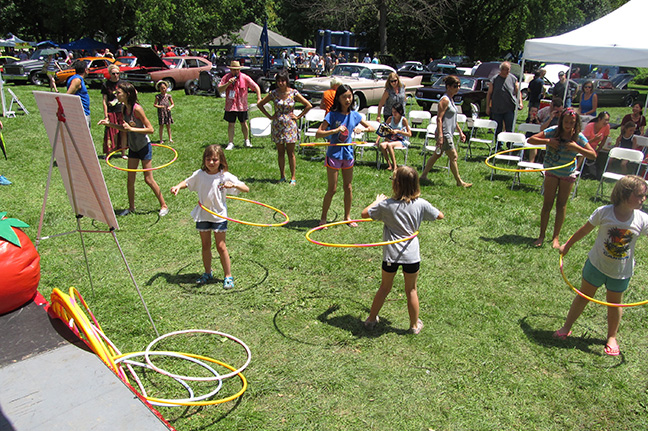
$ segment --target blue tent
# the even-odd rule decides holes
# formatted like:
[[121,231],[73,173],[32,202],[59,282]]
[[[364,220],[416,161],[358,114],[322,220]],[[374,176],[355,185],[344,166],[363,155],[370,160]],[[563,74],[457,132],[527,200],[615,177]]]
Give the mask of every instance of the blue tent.
[[100,42],[88,37],[89,38],[84,38],[59,46],[62,48],[70,50],[84,50],[88,51],[109,49],[113,49],[115,48],[111,45]]

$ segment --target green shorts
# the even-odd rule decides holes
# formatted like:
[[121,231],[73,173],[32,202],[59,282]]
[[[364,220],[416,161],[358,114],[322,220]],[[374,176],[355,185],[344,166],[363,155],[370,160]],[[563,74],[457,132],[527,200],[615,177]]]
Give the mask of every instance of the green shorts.
[[605,284],[607,290],[620,293],[625,291],[629,285],[630,278],[624,279],[616,279],[606,275],[596,268],[591,263],[589,259],[587,259],[582,271],[582,275],[583,279],[597,288],[604,284]]

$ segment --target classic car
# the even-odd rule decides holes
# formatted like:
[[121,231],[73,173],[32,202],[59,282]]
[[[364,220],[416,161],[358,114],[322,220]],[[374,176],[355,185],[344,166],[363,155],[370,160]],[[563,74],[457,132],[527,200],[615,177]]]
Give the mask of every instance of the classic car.
[[121,73],[121,79],[131,82],[136,86],[142,86],[153,87],[158,80],[166,80],[169,84],[168,90],[170,91],[178,87],[182,89],[187,81],[198,79],[200,72],[204,70],[211,70],[213,64],[203,57],[187,56],[172,56],[161,58],[150,47],[129,47],[128,51],[136,56],[141,67]]
[[[360,110],[364,107],[378,104],[384,92],[386,80],[390,73],[395,72],[393,68],[382,64],[360,63],[346,63],[335,66],[330,77],[324,77],[297,79],[294,87],[306,98],[316,105],[320,103],[324,91],[330,89],[330,79],[334,76],[341,80],[343,84],[349,85],[354,91],[354,109]],[[422,76],[412,78],[404,77],[400,80],[406,87],[407,95],[413,95],[416,88],[420,86]]]
[[0,72],[4,72],[4,65],[7,64],[15,63],[15,62],[19,61],[19,59],[15,57],[11,56],[0,56]]
[[[105,68],[101,68],[94,70],[89,70],[86,78],[85,79],[86,83],[90,85],[95,87],[99,86],[106,80],[110,78],[107,66]],[[116,57],[115,62],[120,68],[121,73],[138,68],[137,61],[137,57],[133,56],[125,56],[121,57]]]
[[582,91],[582,85],[587,81],[592,81],[594,84],[594,93],[597,94],[598,102],[598,107],[605,106],[609,107],[614,106],[632,106],[639,97],[639,92],[636,90],[627,89],[627,84],[633,79],[633,75],[627,74],[621,74],[625,76],[619,77],[615,76],[608,80],[604,79],[594,79],[590,80],[581,78],[574,80],[580,85],[573,98],[573,103],[578,104],[580,101],[580,95]]
[[[77,60],[83,61],[87,64],[88,70],[88,75],[85,80],[88,83],[92,82],[92,76],[96,73],[100,73],[103,78],[103,72],[106,71],[108,66],[116,61],[115,59],[104,57],[82,57]],[[56,73],[56,85],[65,85],[68,79],[76,73],[74,68],[68,67]],[[48,80],[44,79],[45,83]]]
[[[44,48],[46,49],[37,49],[28,60],[18,61],[4,66],[3,78],[6,82],[17,81],[24,81],[29,82],[35,85],[41,85],[43,82],[41,72],[47,56],[51,54],[54,58],[61,59],[67,59],[68,51],[64,49]],[[57,62],[61,65],[65,64],[61,61]]]
[[[473,104],[479,107],[479,113],[485,113],[486,109],[486,97],[490,83],[489,79],[483,77],[467,76],[458,76],[461,83],[460,88],[454,99],[456,104],[462,106],[462,112],[469,117],[473,114]],[[424,110],[430,110],[433,103],[438,103],[446,91],[444,77],[440,77],[430,88],[428,86],[417,89],[415,95],[417,102]]]

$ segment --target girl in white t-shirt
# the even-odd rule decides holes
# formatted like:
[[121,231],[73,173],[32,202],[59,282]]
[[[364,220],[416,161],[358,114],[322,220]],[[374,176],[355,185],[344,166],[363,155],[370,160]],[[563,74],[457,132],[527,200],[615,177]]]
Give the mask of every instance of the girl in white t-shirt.
[[[575,243],[583,238],[598,225],[599,229],[595,244],[590,251],[582,272],[581,293],[593,298],[599,286],[605,284],[607,291],[606,299],[608,303],[620,304],[633,272],[634,264],[634,249],[639,236],[648,234],[648,215],[640,210],[646,198],[647,188],[646,182],[640,176],[628,175],[618,181],[611,194],[612,205],[608,205],[597,208],[586,223],[563,245],[558,248],[563,257]],[[604,351],[607,355],[618,356],[620,351],[616,339],[623,308],[608,306],[608,329],[607,340]],[[583,311],[589,300],[577,295],[573,301],[564,325],[553,334],[554,338],[565,339],[571,334],[571,327]]]
[[[210,145],[204,149],[202,168],[194,172],[190,177],[171,188],[171,193],[176,196],[180,189],[187,188],[198,193],[199,201],[203,206],[213,212],[227,217],[226,194],[237,194],[241,192],[248,192],[249,188],[235,176],[228,171],[228,165],[222,147],[218,145]],[[214,215],[197,205],[191,213],[201,238],[204,273],[195,283],[202,285],[210,282],[214,279],[211,268],[212,260],[211,244],[212,246],[211,233],[213,233],[224,274],[223,288],[228,289],[234,288],[234,282],[231,272],[231,267],[229,255],[225,242],[227,227],[227,220]]]

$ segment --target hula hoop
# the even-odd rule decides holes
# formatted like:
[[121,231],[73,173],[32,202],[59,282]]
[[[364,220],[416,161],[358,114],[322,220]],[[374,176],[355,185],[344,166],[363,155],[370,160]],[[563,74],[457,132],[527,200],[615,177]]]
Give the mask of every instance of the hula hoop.
[[567,278],[564,272],[563,265],[563,256],[561,253],[560,258],[560,271],[563,278],[567,285],[576,293],[583,298],[595,303],[611,307],[616,307],[621,308],[637,306],[648,304],[648,300],[632,303],[623,303],[617,304],[599,300],[596,299],[584,294],[572,284],[570,282]]
[[312,143],[308,142],[309,143],[301,143],[298,145],[306,147],[328,146],[350,146],[359,144],[363,144],[365,142],[358,142],[344,143],[332,144],[328,142],[316,142]]
[[[184,330],[167,333],[155,339],[149,344],[144,352],[144,356],[147,363],[156,371],[161,374],[174,378],[179,378],[184,380],[197,381],[208,381],[221,380],[229,378],[244,371],[251,361],[251,352],[248,346],[241,340],[229,334],[213,330],[192,329],[188,330]],[[229,339],[241,345],[245,350],[247,354],[247,361],[238,369],[233,369],[231,373],[217,377],[199,377],[176,375],[160,368],[154,365],[150,360],[151,347],[161,340],[176,335],[187,334],[190,333],[201,333],[218,335]],[[192,357],[199,357],[197,355]]]
[[325,228],[343,224],[348,224],[354,222],[369,222],[374,220],[367,217],[367,219],[347,220],[321,225],[311,229],[306,234],[306,239],[313,244],[331,247],[345,247],[354,248],[369,247],[389,245],[410,240],[417,236],[420,232],[418,230],[411,235],[407,237],[396,240],[379,242],[366,244],[345,244],[327,243],[314,240],[309,237],[314,232]]
[[[158,399],[164,401],[154,401],[160,405],[166,406],[170,403],[178,403],[202,401],[206,399],[210,398],[218,393],[222,387],[222,380],[218,380],[217,388],[206,394],[194,397],[192,388],[183,380],[178,378],[173,378],[188,390],[190,397],[185,399]],[[219,373],[210,366],[200,360],[189,356],[185,353],[180,352],[154,351],[149,354],[156,356],[167,356],[188,361],[193,362],[211,372],[214,376],[219,377]],[[135,361],[130,361],[130,359],[135,357],[144,356],[144,352],[134,352],[121,355],[115,361],[116,364],[124,362],[130,365],[135,365],[145,368],[152,369],[148,364]],[[141,385],[142,395],[148,400],[148,396]]]
[[282,215],[286,219],[280,223],[266,224],[250,222],[235,219],[224,216],[210,210],[201,204],[200,200],[198,203],[201,208],[209,213],[226,220],[238,223],[245,225],[261,227],[279,227],[284,225],[289,222],[289,218],[287,214],[280,210],[269,205],[256,201],[234,196],[226,196],[227,199],[232,199],[255,204],[272,210]]
[[176,150],[169,146],[162,144],[151,144],[152,146],[156,146],[165,148],[169,149],[174,153],[174,157],[171,161],[167,163],[157,167],[147,168],[140,168],[132,169],[119,167],[114,165],[110,163],[110,159],[115,153],[123,151],[121,148],[116,150],[112,152],[107,155],[105,160],[108,165],[109,166],[118,170],[129,172],[145,172],[157,170],[168,166],[175,162],[178,158],[178,154]]
[[536,169],[518,169],[499,167],[489,163],[495,156],[517,151],[525,150],[538,149],[545,149],[545,146],[535,146],[531,147],[521,147],[503,150],[490,156],[485,160],[485,164],[489,167],[493,169],[510,172],[541,172],[561,169],[569,166],[572,164],[576,163],[576,158],[569,162],[563,165],[548,168]]

